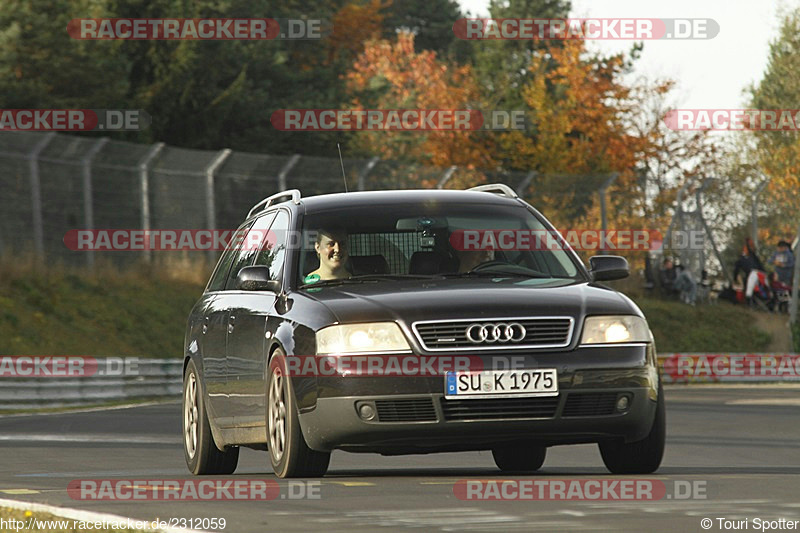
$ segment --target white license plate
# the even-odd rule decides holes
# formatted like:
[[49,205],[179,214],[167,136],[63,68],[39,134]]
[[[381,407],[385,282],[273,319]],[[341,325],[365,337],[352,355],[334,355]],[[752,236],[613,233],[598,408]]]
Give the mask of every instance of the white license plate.
[[492,398],[513,396],[517,397],[532,396],[551,396],[558,395],[557,369],[527,369],[525,370],[498,370],[475,372],[447,372],[445,376],[445,398],[450,399],[458,398],[463,399]]

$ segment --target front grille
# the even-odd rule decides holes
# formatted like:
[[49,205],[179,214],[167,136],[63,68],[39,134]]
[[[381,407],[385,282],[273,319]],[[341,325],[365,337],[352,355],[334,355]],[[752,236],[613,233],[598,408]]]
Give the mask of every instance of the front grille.
[[420,399],[388,400],[377,400],[375,401],[379,422],[409,422],[436,421],[437,418],[432,398],[422,398]]
[[564,409],[562,413],[562,417],[583,417],[606,416],[613,415],[615,412],[617,397],[617,393],[577,393],[569,394]]
[[[574,321],[571,317],[560,317],[532,318],[509,318],[418,322],[413,325],[413,329],[424,349],[429,351],[472,350],[489,350],[527,348],[546,348],[565,347],[570,344]],[[525,327],[525,335],[520,341],[488,342],[474,343],[467,338],[467,329],[474,324],[487,325],[500,323],[508,324],[517,323]]]
[[441,405],[445,420],[451,421],[509,419],[547,418],[554,417],[559,401],[557,396],[520,398],[453,400],[441,398]]

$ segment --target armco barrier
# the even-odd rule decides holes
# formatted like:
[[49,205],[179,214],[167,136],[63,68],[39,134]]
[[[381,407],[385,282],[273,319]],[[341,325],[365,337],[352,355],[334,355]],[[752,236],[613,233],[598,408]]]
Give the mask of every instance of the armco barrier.
[[[136,358],[135,372],[127,371],[119,375],[99,375],[75,378],[45,377],[0,377],[0,410],[9,410],[51,407],[67,407],[134,399],[162,397],[179,397],[182,390],[182,359],[156,359]],[[721,354],[699,353],[667,353],[658,356],[664,384],[719,383],[800,382],[800,354],[757,354],[735,353]],[[102,364],[103,358],[97,358]]]
[[[182,390],[182,362],[181,358],[165,359],[126,358],[126,360],[135,359],[135,365],[118,375],[97,375],[86,377],[69,378],[59,377],[0,377],[0,410],[7,410],[78,406],[124,400],[173,396],[179,397]],[[105,358],[97,358],[101,364]],[[113,358],[116,362],[122,358]]]

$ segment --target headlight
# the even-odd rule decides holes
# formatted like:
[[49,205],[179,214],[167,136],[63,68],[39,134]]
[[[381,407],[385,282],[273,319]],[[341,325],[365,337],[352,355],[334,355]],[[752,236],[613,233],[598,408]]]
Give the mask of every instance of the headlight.
[[320,330],[316,333],[317,349],[317,355],[337,355],[361,353],[398,352],[410,352],[410,347],[399,326],[393,322],[378,322],[376,323],[333,325]]
[[642,342],[649,342],[651,338],[651,333],[645,320],[637,316],[620,315],[616,316],[599,316],[589,317],[585,320],[581,344],[600,344]]

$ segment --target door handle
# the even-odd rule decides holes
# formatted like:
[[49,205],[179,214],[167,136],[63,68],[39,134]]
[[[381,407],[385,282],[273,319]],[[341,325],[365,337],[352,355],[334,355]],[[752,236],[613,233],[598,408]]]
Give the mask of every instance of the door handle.
[[229,318],[228,327],[227,329],[228,333],[232,333],[234,329],[235,323],[235,316],[231,315]]
[[205,334],[207,333],[208,329],[209,322],[209,318],[207,315],[204,319],[204,322],[202,326],[202,333]]

